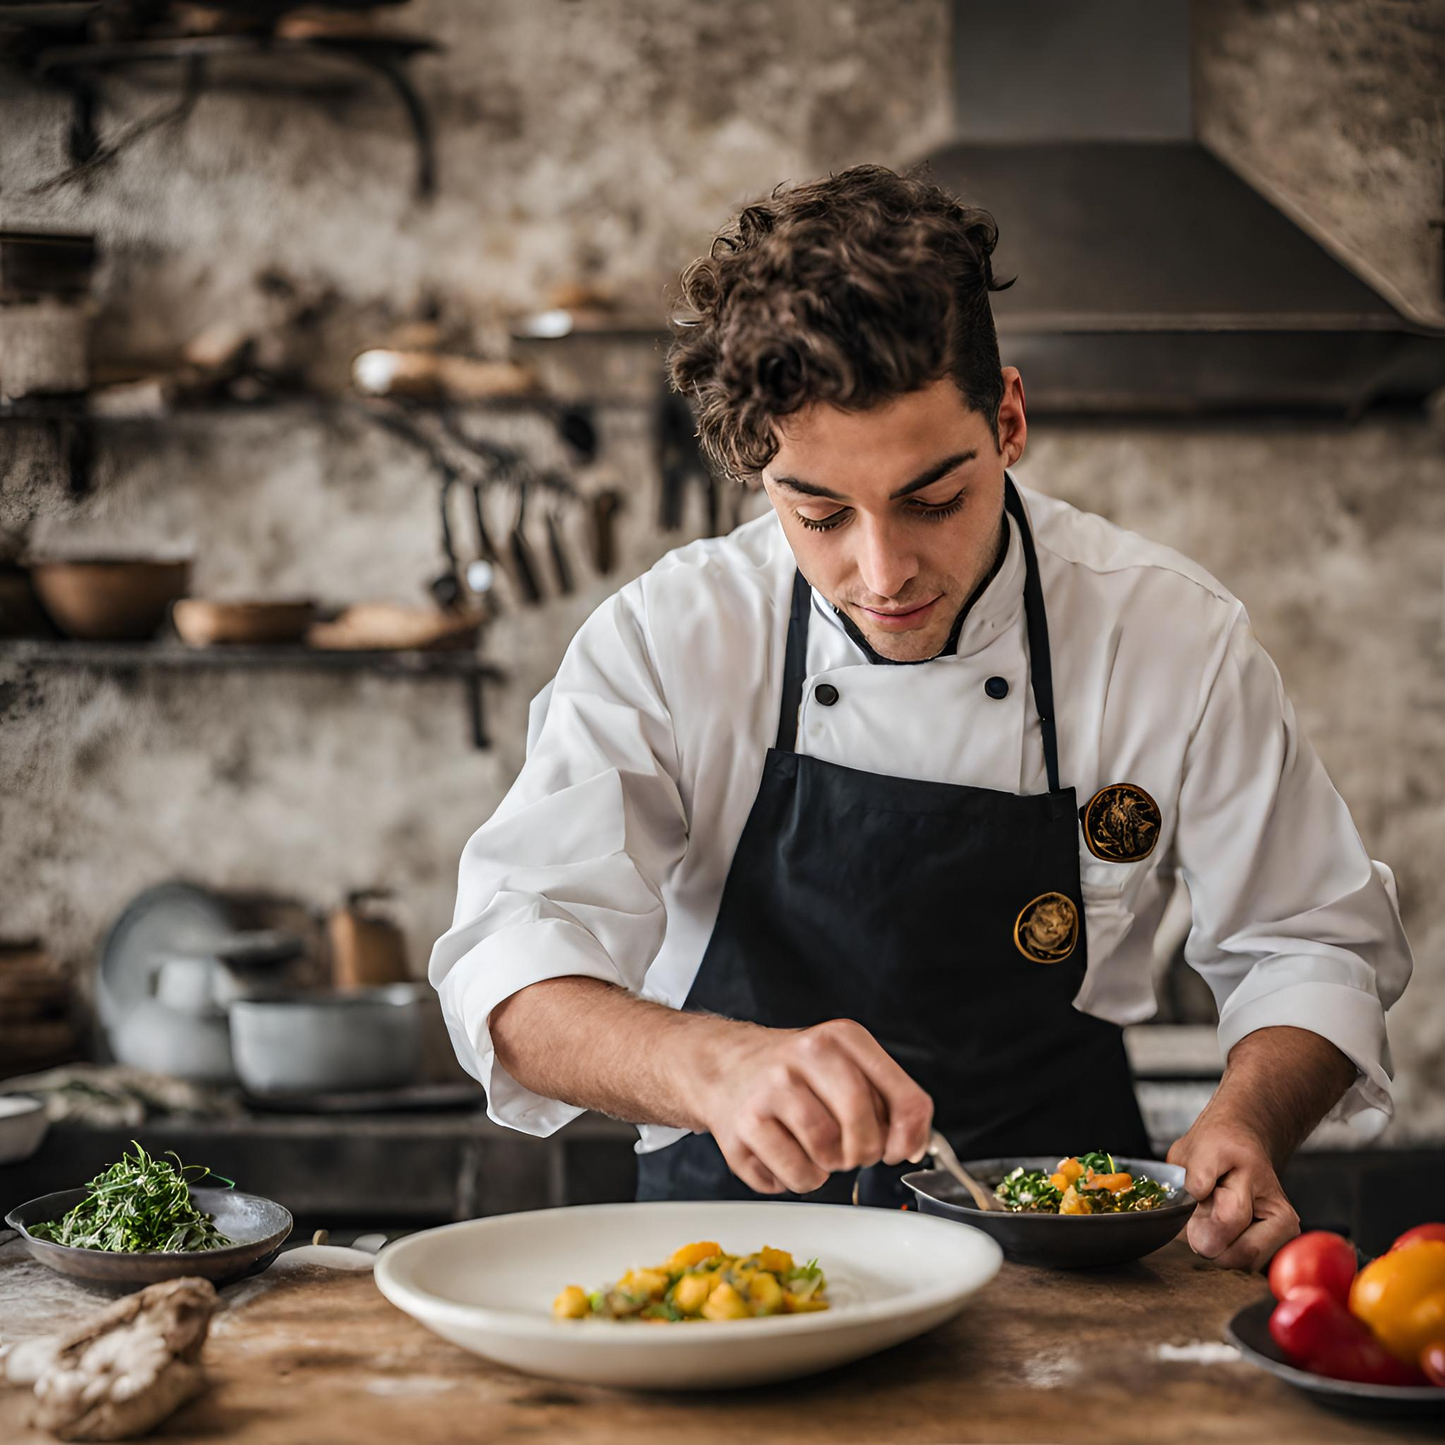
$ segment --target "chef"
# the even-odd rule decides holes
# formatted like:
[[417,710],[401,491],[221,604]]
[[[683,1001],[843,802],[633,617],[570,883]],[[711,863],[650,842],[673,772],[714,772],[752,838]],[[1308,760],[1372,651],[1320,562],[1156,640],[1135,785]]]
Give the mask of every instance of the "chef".
[[937,1127],[963,1158],[1104,1150],[1150,1156],[1121,1030],[1154,1014],[1150,944],[1178,874],[1186,881],[1193,914],[1184,955],[1214,992],[1226,1070],[1210,1105],[1169,1153],[1202,1203],[1188,1229],[1195,1250],[1225,1265],[1260,1265],[1299,1227],[1277,1177],[1284,1160],[1329,1110],[1377,1133],[1393,1107],[1385,1018],[1412,969],[1388,869],[1371,861],[1235,597],[1190,560],[1015,482],[1028,434],[1023,378],[1000,360],[990,306],[994,221],[924,181],[862,166],[749,205],[686,273],[670,372],[718,472],[765,491],[771,510],[727,536],[682,547],[607,601],[582,626],[532,713],[526,764],[499,809],[465,844],[454,921],[429,962],[459,1059],[485,1085],[492,1119],[543,1136],[590,1108],[639,1124],[639,1198],[880,1200]]

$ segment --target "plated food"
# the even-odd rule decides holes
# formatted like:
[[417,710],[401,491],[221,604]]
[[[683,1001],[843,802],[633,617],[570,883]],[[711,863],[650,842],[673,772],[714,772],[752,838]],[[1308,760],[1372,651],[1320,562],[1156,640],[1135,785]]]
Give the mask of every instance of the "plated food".
[[1114,1156],[1101,1150],[1065,1158],[1051,1172],[1017,1166],[995,1188],[995,1196],[1009,1209],[1016,1212],[1059,1214],[1065,1216],[1136,1212],[1155,1209],[1171,1201],[1174,1191],[1146,1174],[1118,1168]]
[[767,1247],[748,1255],[728,1254],[713,1240],[682,1245],[666,1262],[653,1268],[631,1269],[614,1284],[589,1293],[578,1285],[569,1285],[554,1299],[553,1312],[558,1319],[580,1320],[594,1317],[655,1323],[675,1323],[706,1320],[720,1321],[822,1311],[829,1307],[826,1278],[815,1258],[799,1266],[788,1251]]
[[[581,1383],[648,1390],[740,1389],[829,1369],[917,1336],[956,1315],[1001,1266],[999,1246],[979,1231],[906,1211],[800,1203],[737,1201],[671,1201],[526,1211],[471,1220],[412,1235],[389,1244],[376,1261],[375,1280],[384,1297],[428,1328],[461,1347],[525,1372]],[[556,1290],[566,1280],[589,1288],[628,1265],[667,1258],[667,1247],[681,1239],[748,1247],[765,1240],[804,1269],[815,1253],[825,1270],[828,1308],[754,1318],[734,1327],[641,1328],[635,1317],[558,1318],[552,1306]],[[1087,1226],[1055,1226],[1062,1232],[1091,1232]]]

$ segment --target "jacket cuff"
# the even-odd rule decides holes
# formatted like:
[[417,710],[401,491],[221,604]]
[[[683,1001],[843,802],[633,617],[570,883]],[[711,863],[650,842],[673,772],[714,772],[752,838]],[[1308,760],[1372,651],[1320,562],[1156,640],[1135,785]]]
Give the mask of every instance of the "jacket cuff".
[[1357,1071],[1356,1080],[1327,1116],[1332,1121],[1347,1121],[1366,1140],[1379,1136],[1394,1114],[1391,1067],[1383,1006],[1373,993],[1344,984],[1317,981],[1291,984],[1232,1007],[1227,999],[1221,1014],[1218,1034],[1221,1052],[1225,1059],[1235,1044],[1254,1031],[1286,1025],[1311,1031],[1333,1044],[1354,1063]]
[[488,1117],[500,1125],[539,1137],[548,1137],[586,1111],[579,1107],[546,1098],[522,1087],[496,1061],[488,1017],[498,1005],[527,986],[552,978],[575,976],[595,978],[613,985],[626,986],[612,960],[590,932],[573,922],[552,917],[509,927],[485,939],[456,961],[437,986],[449,1034],[459,1060],[486,1090]]

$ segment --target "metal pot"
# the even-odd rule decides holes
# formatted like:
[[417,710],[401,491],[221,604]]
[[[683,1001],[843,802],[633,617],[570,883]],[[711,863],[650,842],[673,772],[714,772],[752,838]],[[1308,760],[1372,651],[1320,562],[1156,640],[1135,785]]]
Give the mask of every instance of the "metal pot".
[[314,1093],[401,1088],[414,1082],[421,1067],[424,985],[397,984],[339,994],[295,994],[282,998],[238,1000],[230,1006],[232,1052],[238,1076],[246,1090],[256,1094]]

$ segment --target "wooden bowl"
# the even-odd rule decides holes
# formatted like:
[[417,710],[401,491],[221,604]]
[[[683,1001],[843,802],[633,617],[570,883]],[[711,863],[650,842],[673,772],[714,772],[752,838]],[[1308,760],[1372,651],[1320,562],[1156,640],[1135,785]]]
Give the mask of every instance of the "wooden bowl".
[[56,628],[71,638],[89,640],[143,640],[153,637],[164,620],[168,606],[186,593],[191,565],[188,561],[96,560],[39,562],[31,566],[32,585]]
[[462,649],[475,645],[484,617],[478,612],[447,613],[434,608],[385,603],[361,603],[350,606],[333,621],[318,623],[309,629],[307,640],[310,646],[324,650],[437,650]]
[[310,600],[265,602],[218,602],[200,599],[181,599],[176,602],[172,612],[173,624],[183,641],[197,647],[225,644],[276,645],[300,643],[315,618],[317,606]]

